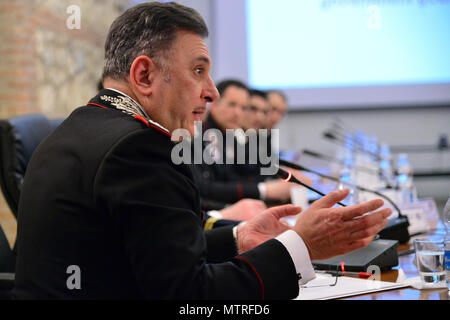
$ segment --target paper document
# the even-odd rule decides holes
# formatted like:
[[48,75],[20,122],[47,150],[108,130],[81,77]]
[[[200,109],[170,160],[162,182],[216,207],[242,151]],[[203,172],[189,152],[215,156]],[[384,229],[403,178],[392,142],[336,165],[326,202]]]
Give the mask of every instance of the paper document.
[[348,277],[338,277],[337,285],[333,286],[328,285],[334,283],[334,276],[323,274],[317,274],[317,278],[307,283],[306,287],[300,287],[299,296],[294,300],[322,300],[333,299],[381,291],[407,287],[411,284],[407,282],[395,283],[389,282],[370,280]]

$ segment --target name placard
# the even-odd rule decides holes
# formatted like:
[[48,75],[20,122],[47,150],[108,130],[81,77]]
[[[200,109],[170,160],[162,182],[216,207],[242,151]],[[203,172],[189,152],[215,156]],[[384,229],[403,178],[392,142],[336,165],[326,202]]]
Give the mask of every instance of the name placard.
[[430,231],[434,226],[432,225],[439,221],[439,215],[436,204],[434,200],[435,199],[427,198],[425,199],[421,199],[414,203],[409,203],[398,205],[403,214],[407,216],[410,224],[408,228],[410,235],[426,232]]

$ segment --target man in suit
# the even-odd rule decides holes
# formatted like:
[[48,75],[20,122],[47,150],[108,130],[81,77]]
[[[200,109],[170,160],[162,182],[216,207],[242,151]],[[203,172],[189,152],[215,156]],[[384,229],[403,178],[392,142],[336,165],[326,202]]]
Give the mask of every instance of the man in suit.
[[[205,212],[205,229],[230,224],[248,220],[262,212],[267,207],[261,199],[257,183],[242,179],[235,174],[233,164],[226,164],[226,157],[230,157],[233,162],[234,149],[229,150],[224,143],[219,151],[216,147],[211,150],[220,163],[207,164],[203,162],[192,165],[195,180],[200,192],[202,208]],[[249,95],[247,86],[239,80],[231,79],[219,82],[216,87],[221,97],[210,104],[210,111],[203,121],[202,133],[210,133],[214,135],[219,132],[223,138],[227,129],[235,130],[239,128],[243,110],[248,102]],[[199,152],[203,153],[205,149],[211,147],[210,143],[215,143],[219,138],[208,135],[207,139],[212,141],[201,141],[202,148]],[[289,185],[285,183],[280,183],[279,188],[288,191]]]
[[[289,199],[291,184],[287,184],[278,179],[264,182],[266,177],[260,175],[259,166],[249,174],[245,175],[241,174],[241,167],[248,168],[249,148],[245,150],[246,159],[244,164],[237,164],[236,153],[239,145],[247,142],[235,140],[231,149],[224,143],[215,148],[210,148],[214,141],[225,140],[227,130],[236,130],[242,127],[242,119],[251,100],[248,87],[240,81],[235,79],[227,79],[218,83],[217,87],[220,97],[210,104],[210,112],[203,125],[203,133],[207,135],[207,141],[204,142],[202,152],[207,148],[214,153],[216,163],[208,164],[204,162],[194,165],[194,173],[206,211],[211,206],[216,206],[220,203],[224,204],[234,203],[244,198],[259,199],[270,201],[285,201]],[[212,136],[216,134],[221,137]]]
[[267,94],[259,90],[253,89],[249,91],[250,95],[249,103],[245,106],[242,119],[241,117],[241,126],[244,130],[253,129],[257,131],[261,129],[267,128],[267,116],[269,112],[269,103],[267,99]]
[[286,113],[288,108],[287,105],[287,99],[285,95],[281,91],[275,90],[271,90],[267,92],[267,97],[269,104],[269,110],[266,122],[267,129],[272,129],[276,127],[277,124],[281,121],[283,117]]
[[[261,180],[268,177],[258,175],[262,167],[260,154],[267,155],[268,157],[273,156],[271,152],[275,152],[272,148],[270,132],[266,130],[266,121],[269,107],[266,93],[263,91],[252,89],[249,92],[249,100],[244,110],[240,125],[243,130],[241,132],[239,141],[240,147],[245,148],[247,158],[244,164],[239,164],[235,166],[235,170],[242,179],[257,179]],[[251,157],[252,156],[257,160],[256,163],[250,161]],[[251,133],[255,133],[254,137],[254,141],[252,141]],[[287,196],[286,201],[290,196],[290,192]]]
[[310,259],[323,259],[366,246],[386,223],[391,210],[383,209],[358,219],[353,219],[382,206],[381,199],[345,208],[331,208],[335,203],[345,198],[349,191],[337,191],[317,201],[303,213],[294,227],[290,228],[279,221],[281,217],[298,213],[301,209],[290,205],[272,208],[234,229],[225,227],[203,232],[198,193],[189,165],[175,165],[171,158],[171,133],[179,127],[193,132],[194,122],[205,109],[205,104],[218,99],[218,93],[209,74],[211,66],[208,50],[203,39],[207,34],[207,28],[198,13],[191,9],[174,3],[150,2],[130,8],[112,23],[105,45],[104,90],[82,107],[75,110],[37,149],[28,166],[19,204],[18,239],[18,254],[14,297],[21,299],[126,299],[139,298],[168,299],[289,299],[297,296],[300,284],[315,278]]
[[[252,89],[249,92],[249,101],[244,107],[244,111],[242,115],[240,125],[245,132],[240,130],[240,137],[237,138],[238,142],[246,151],[245,153],[247,158],[244,164],[240,164],[234,165],[234,171],[241,181],[250,181],[255,180],[259,182],[266,180],[266,185],[274,182],[267,182],[267,177],[259,174],[263,167],[269,167],[272,163],[266,164],[261,160],[261,154],[270,157],[278,157],[278,142],[275,136],[275,144],[272,143],[272,131],[273,127],[268,127],[270,123],[269,115],[270,113],[270,101],[266,92],[260,90]],[[299,171],[293,171],[297,179],[309,185],[311,184],[311,180]],[[256,133],[254,142],[252,148],[251,132]],[[252,153],[257,160],[255,164],[250,161]],[[290,196],[289,192],[284,200],[288,200]]]

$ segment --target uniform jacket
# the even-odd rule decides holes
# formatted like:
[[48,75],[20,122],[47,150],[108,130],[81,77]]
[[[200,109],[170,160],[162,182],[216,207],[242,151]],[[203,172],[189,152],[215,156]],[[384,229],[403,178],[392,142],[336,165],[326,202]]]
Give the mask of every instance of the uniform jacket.
[[298,281],[293,262],[284,246],[277,240],[273,239],[243,254],[238,255],[230,227],[216,228],[207,232],[203,231],[198,189],[193,180],[192,170],[186,165],[174,165],[170,157],[173,143],[167,130],[142,115],[127,112],[129,106],[137,103],[127,96],[105,88],[85,106],[78,108],[37,148],[28,166],[21,194],[18,217],[16,284],[12,294],[19,299],[289,299],[298,295]]
[[[193,169],[195,180],[200,192],[204,209],[216,209],[220,203],[227,204],[234,203],[244,198],[260,199],[257,183],[241,177],[236,170],[236,166],[232,164],[226,164],[226,157],[231,157],[234,163],[234,150],[227,150],[224,142],[219,150],[209,149],[217,152],[219,163],[208,164],[203,162],[200,164],[193,165]],[[220,129],[210,114],[203,125],[203,134],[209,129]],[[204,140],[202,152],[207,148],[210,142]]]

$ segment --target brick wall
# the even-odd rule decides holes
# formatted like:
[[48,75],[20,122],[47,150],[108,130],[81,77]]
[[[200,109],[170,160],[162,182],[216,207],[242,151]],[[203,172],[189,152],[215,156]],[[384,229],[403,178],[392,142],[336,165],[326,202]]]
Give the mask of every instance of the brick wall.
[[[86,103],[96,93],[96,86],[102,72],[104,40],[110,25],[123,9],[129,5],[130,0],[0,0],[0,118],[6,118],[29,113],[44,113],[50,118],[65,117],[75,108]],[[4,199],[0,196],[0,222],[11,244],[15,238],[16,226]],[[72,17],[73,11],[67,12],[68,6],[75,5],[80,8],[80,29],[68,29],[66,22]]]

